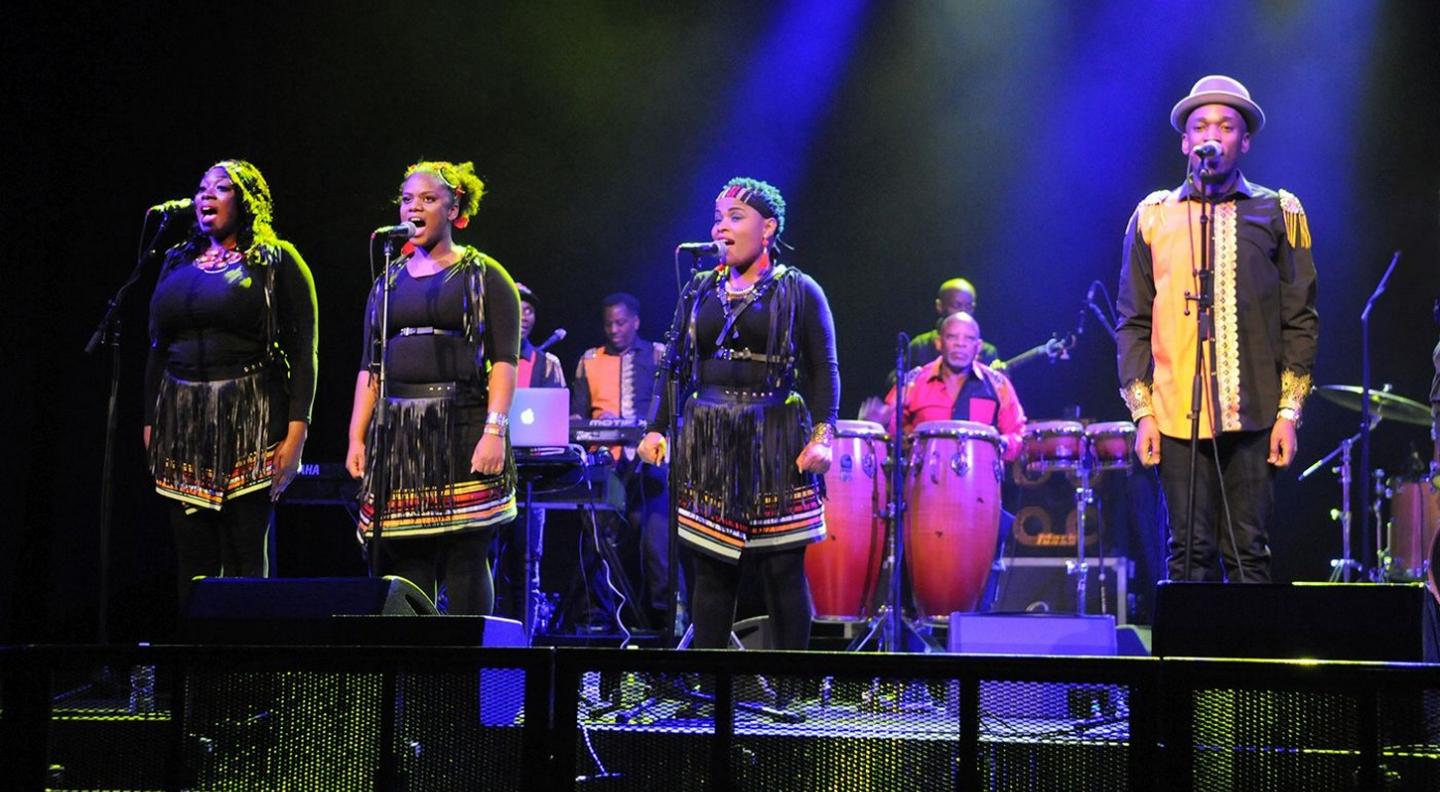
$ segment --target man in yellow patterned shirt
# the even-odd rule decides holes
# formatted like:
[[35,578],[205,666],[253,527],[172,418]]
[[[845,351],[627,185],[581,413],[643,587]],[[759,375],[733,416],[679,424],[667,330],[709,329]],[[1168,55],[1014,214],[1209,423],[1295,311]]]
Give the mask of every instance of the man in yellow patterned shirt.
[[[1247,182],[1237,166],[1266,119],[1243,85],[1228,76],[1213,75],[1202,78],[1172,110],[1171,119],[1190,169],[1181,187],[1152,193],[1139,204],[1127,226],[1119,287],[1118,367],[1122,395],[1137,425],[1136,452],[1142,465],[1158,465],[1170,523],[1168,562],[1170,580],[1270,581],[1268,529],[1274,510],[1274,476],[1295,459],[1297,429],[1317,349],[1316,275],[1305,214],[1296,196]],[[1213,347],[1201,338],[1197,297],[1202,294],[1202,264],[1213,287]],[[1187,523],[1191,495],[1191,410],[1198,411],[1193,533]],[[1197,345],[1203,353],[1199,403],[1191,390],[1197,365]],[[1213,233],[1213,244],[1207,256],[1201,245]]]

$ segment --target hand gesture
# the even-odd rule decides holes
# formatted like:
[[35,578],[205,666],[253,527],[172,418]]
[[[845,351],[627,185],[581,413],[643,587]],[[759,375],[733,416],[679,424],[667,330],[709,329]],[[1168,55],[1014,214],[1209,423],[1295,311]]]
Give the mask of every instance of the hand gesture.
[[1135,453],[1140,463],[1146,467],[1152,467],[1160,463],[1160,435],[1156,421],[1152,415],[1140,419],[1137,426]]
[[649,432],[643,438],[637,449],[637,454],[644,462],[654,465],[658,465],[663,463],[667,454],[667,441],[662,434],[655,432]]

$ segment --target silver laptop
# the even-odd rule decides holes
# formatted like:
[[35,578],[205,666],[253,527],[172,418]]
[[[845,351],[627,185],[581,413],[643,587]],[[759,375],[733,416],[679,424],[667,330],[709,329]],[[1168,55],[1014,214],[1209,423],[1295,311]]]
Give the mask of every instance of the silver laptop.
[[563,447],[569,445],[569,426],[570,392],[568,388],[516,388],[509,413],[511,445],[516,448]]

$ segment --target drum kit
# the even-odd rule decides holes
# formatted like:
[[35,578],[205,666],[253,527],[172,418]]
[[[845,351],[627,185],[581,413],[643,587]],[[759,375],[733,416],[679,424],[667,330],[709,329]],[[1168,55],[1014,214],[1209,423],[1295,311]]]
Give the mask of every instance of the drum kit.
[[[905,459],[902,536],[904,565],[918,619],[927,624],[947,624],[951,613],[977,610],[992,565],[999,535],[1004,464],[1001,438],[994,427],[974,421],[928,421],[917,426]],[[889,607],[878,594],[888,558],[895,552],[887,544],[891,519],[889,478],[891,438],[879,423],[845,420],[836,423],[832,467],[825,477],[827,538],[808,549],[805,562],[817,619],[857,623],[882,618]],[[1062,470],[1077,482],[1077,558],[1068,565],[1076,589],[1076,612],[1083,612],[1086,587],[1085,506],[1095,501],[1090,477],[1106,470],[1129,468],[1136,430],[1130,422],[1082,423],[1071,420],[1030,423],[1025,433],[1021,462],[1031,474]]]
[[[1067,420],[1029,423],[1025,431],[1022,461],[1027,474],[1042,475],[1052,472],[1064,472],[1075,482],[1076,558],[1067,562],[1067,572],[1072,579],[1076,594],[1075,613],[1084,614],[1087,594],[1088,562],[1086,556],[1087,508],[1096,501],[1091,477],[1110,470],[1128,470],[1131,466],[1136,434],[1136,426],[1129,421],[1085,423]],[[1106,569],[1101,565],[1100,571],[1102,586]]]
[[[1435,574],[1440,557],[1440,476],[1415,473],[1387,478],[1382,470],[1376,470],[1376,493],[1365,494],[1375,522],[1377,555],[1375,566],[1369,570],[1369,579],[1376,581],[1428,581],[1432,592],[1436,591]],[[1351,557],[1352,514],[1350,509],[1352,474],[1351,454],[1362,433],[1357,433],[1343,440],[1334,450],[1301,473],[1301,481],[1339,457],[1339,463],[1332,469],[1341,484],[1341,507],[1332,511],[1332,516],[1340,522],[1342,533],[1342,558],[1332,560],[1331,580],[1349,580],[1351,571],[1364,573],[1363,565]],[[1386,419],[1403,424],[1430,427],[1432,415],[1426,405],[1390,392],[1387,385],[1383,390],[1370,390],[1369,411],[1373,428]],[[1361,412],[1364,406],[1361,387],[1346,385],[1318,386],[1314,392],[1320,398],[1347,409]],[[1389,523],[1381,522],[1382,500],[1389,500]]]

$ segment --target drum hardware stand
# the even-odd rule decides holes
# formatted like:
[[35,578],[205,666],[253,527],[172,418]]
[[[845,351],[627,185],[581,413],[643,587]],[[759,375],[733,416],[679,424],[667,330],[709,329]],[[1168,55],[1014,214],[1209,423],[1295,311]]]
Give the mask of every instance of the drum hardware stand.
[[[1094,493],[1091,483],[1093,461],[1088,439],[1085,439],[1077,470],[1079,478],[1074,494],[1076,510],[1077,540],[1077,554],[1075,559],[1067,562],[1067,571],[1070,575],[1076,592],[1076,614],[1085,615],[1087,608],[1087,589],[1088,567],[1086,555],[1086,515],[1087,507],[1094,502]],[[1103,595],[1104,567],[1102,563],[1098,569]]]
[[[1363,477],[1361,491],[1367,499],[1372,499],[1371,486],[1372,476],[1370,466],[1370,434],[1372,427],[1371,419],[1370,390],[1369,318],[1375,302],[1384,291],[1401,255],[1401,251],[1396,250],[1385,272],[1364,306],[1360,317],[1362,346],[1361,407],[1360,445],[1361,449],[1360,463]],[[1376,566],[1371,569],[1371,580],[1380,580],[1383,575],[1380,563],[1380,553],[1383,543],[1381,526],[1378,517],[1379,504],[1377,499],[1374,504],[1377,513],[1374,532],[1374,555]],[[1368,522],[1369,508],[1365,515]]]
[[1351,453],[1353,445],[1362,436],[1358,433],[1341,441],[1339,445],[1327,455],[1314,463],[1299,475],[1298,480],[1303,481],[1338,455],[1342,461],[1330,470],[1336,473],[1341,485],[1342,499],[1340,508],[1331,511],[1331,518],[1340,521],[1342,534],[1342,555],[1340,559],[1331,559],[1331,571],[1329,582],[1351,582],[1352,571],[1358,574],[1362,571],[1362,565],[1353,559],[1351,541],[1352,537],[1351,486],[1352,480]]
[[1387,483],[1386,473],[1383,469],[1375,468],[1371,474],[1373,492],[1369,504],[1370,516],[1377,528],[1376,549],[1376,566],[1371,570],[1370,577],[1371,582],[1384,583],[1390,566],[1389,550],[1384,531],[1384,524],[1381,513],[1382,502],[1388,502],[1392,493]]

